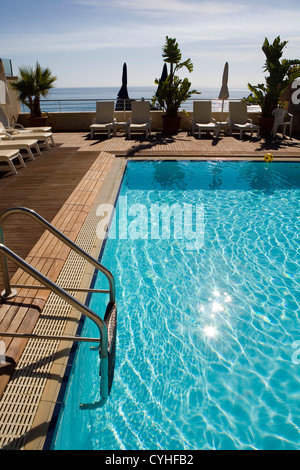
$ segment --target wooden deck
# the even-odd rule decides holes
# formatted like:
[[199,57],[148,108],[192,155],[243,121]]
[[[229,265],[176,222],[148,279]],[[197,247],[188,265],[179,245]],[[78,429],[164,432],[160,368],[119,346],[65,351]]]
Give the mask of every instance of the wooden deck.
[[[225,136],[217,140],[207,137],[199,140],[184,133],[176,135],[153,134],[148,141],[142,139],[129,141],[121,134],[109,140],[103,138],[91,140],[86,133],[58,133],[54,135],[56,147],[44,151],[34,161],[26,159],[26,168],[17,167],[18,175],[14,175],[3,165],[0,171],[0,213],[10,208],[20,206],[33,209],[71,239],[75,240],[113,163],[115,158],[138,159],[150,158],[229,159],[248,159],[262,160],[265,153],[271,152],[277,160],[300,160],[300,139],[255,140],[250,138],[241,141],[237,138]],[[31,220],[22,216],[13,216],[4,223],[4,237],[6,245],[42,272],[52,280],[56,280],[70,251]],[[31,291],[23,288],[18,292],[18,296],[10,301],[0,301],[0,331],[32,332],[48,297],[48,291]],[[1,397],[26,345],[26,340],[1,338],[5,342],[7,363],[0,365],[0,397]],[[9,268],[14,283],[21,282],[26,283],[29,276],[9,262]],[[0,277],[0,289],[3,290],[2,271]]]
[[180,133],[176,135],[168,135],[158,132],[151,135],[149,140],[145,140],[141,138],[137,140],[128,140],[121,134],[108,140],[104,136],[94,140],[90,140],[88,134],[82,133],[56,134],[56,141],[61,144],[62,148],[77,146],[80,152],[85,151],[102,151],[112,153],[117,156],[131,157],[135,158],[142,157],[197,157],[217,158],[222,157],[232,158],[249,157],[253,158],[256,157],[260,158],[264,156],[266,152],[271,152],[279,158],[300,156],[300,142],[299,138],[273,139],[266,139],[246,138],[240,141],[238,137],[232,137],[221,135],[219,139],[213,139],[212,137],[206,136],[199,140],[185,132]]

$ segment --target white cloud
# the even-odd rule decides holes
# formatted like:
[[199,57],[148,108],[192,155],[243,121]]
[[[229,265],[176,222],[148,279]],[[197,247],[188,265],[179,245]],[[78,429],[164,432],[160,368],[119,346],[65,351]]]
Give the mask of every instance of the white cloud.
[[239,2],[209,1],[189,0],[151,0],[112,0],[108,3],[101,0],[73,0],[72,3],[87,6],[91,6],[101,8],[109,7],[117,10],[128,10],[132,13],[143,13],[146,15],[152,14],[156,16],[164,14],[170,17],[176,14],[208,14],[212,15],[217,14],[236,13],[241,12],[244,8],[243,4]]
[[[72,32],[66,32],[46,33],[42,34],[31,32],[24,32],[22,35],[22,42],[16,39],[15,35],[2,35],[1,42],[2,47],[7,54],[24,52],[39,53],[56,52],[59,54],[66,51],[86,51],[117,48],[119,49],[126,48],[140,47],[141,43],[139,39],[141,34],[145,31],[145,27],[137,27],[133,28],[129,25],[122,25],[123,29],[126,30],[126,41],[120,39],[120,25],[116,25],[93,29],[83,29]],[[162,42],[158,38],[157,43]],[[148,46],[145,43],[143,47]]]
[[[118,48],[139,48],[162,47],[165,36],[176,37],[182,50],[192,44],[194,55],[199,54],[203,56],[208,53],[206,49],[210,47],[210,53],[214,55],[214,46],[235,48],[238,46],[249,52],[261,45],[265,36],[271,39],[279,34],[286,40],[288,34],[293,38],[294,48],[300,45],[298,26],[300,22],[300,11],[268,6],[267,22],[263,5],[259,6],[258,2],[254,5],[247,2],[237,2],[186,0],[121,0],[113,0],[109,2],[101,0],[71,0],[68,5],[71,9],[73,4],[82,5],[86,10],[90,5],[99,8],[97,14],[92,11],[88,20],[82,22],[80,17],[58,27],[53,23],[53,29],[45,29],[42,34],[31,29],[23,29],[21,35],[2,32],[1,45],[6,54],[24,51],[38,52],[57,51],[57,53],[72,50],[82,51]],[[149,14],[159,15],[159,20],[154,21],[149,20]],[[145,15],[146,21],[136,17],[135,13]]]
[[139,67],[142,59],[146,76],[151,74],[162,64],[161,51],[166,36],[176,37],[184,58],[190,57],[194,63],[194,71],[191,78],[195,84],[200,77],[196,69],[212,67],[211,74],[214,78],[214,71],[218,64],[222,68],[224,62],[229,61],[236,68],[235,77],[249,75],[248,81],[252,80],[254,71],[260,74],[265,59],[261,47],[265,36],[272,40],[278,35],[289,42],[283,56],[289,58],[296,58],[300,47],[299,27],[300,21],[300,8],[292,8],[293,1],[284,4],[274,1],[261,2],[254,0],[252,2],[229,0],[229,3],[223,1],[177,0],[112,0],[69,0],[67,6],[70,10],[70,22],[58,22],[49,16],[40,27],[40,31],[21,27],[19,34],[10,28],[1,30],[1,47],[7,57],[24,57],[29,59],[41,56],[44,62],[51,58],[52,68],[58,66],[67,59],[71,68],[71,53],[78,54],[85,70],[92,70],[96,65],[90,62],[95,50],[99,52],[103,63],[110,64],[115,57],[124,57],[135,67]]

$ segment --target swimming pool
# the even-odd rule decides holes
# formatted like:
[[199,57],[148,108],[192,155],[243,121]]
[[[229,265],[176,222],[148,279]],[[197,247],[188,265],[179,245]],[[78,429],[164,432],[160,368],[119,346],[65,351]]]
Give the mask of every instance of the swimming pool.
[[[79,403],[92,403],[99,399],[99,370],[98,355],[87,343],[79,346],[51,449],[172,450],[218,449],[298,449],[300,444],[300,406],[299,390],[300,365],[299,220],[300,164],[275,162],[128,162],[121,190],[111,237],[107,239],[102,261],[115,275],[119,318],[115,377],[111,394],[104,408],[80,410]],[[166,227],[161,220],[152,217],[152,208],[175,208]],[[90,307],[99,313],[104,312],[104,300],[93,294]],[[174,216],[176,208],[191,225],[190,230],[179,229],[180,218]],[[95,335],[94,325],[87,319],[84,325],[84,336]],[[97,287],[106,287],[100,277],[96,282]],[[124,230],[124,211],[127,218]]]

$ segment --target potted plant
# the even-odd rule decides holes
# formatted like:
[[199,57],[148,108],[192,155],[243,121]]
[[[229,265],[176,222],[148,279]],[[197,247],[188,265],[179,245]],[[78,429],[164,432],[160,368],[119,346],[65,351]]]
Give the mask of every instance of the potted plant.
[[180,69],[185,67],[190,73],[193,71],[193,65],[190,59],[183,61],[181,52],[175,38],[169,38],[167,35],[163,50],[163,54],[162,55],[164,62],[170,64],[170,69],[169,73],[164,81],[156,79],[155,83],[159,85],[156,94],[153,96],[152,103],[154,107],[157,103],[161,108],[165,110],[165,114],[162,116],[163,120],[163,130],[167,132],[178,132],[180,124],[181,117],[178,112],[181,105],[183,103],[192,96],[192,94],[199,93],[195,90],[191,90],[191,83],[187,78],[181,79],[177,74]]
[[19,68],[19,76],[17,80],[13,82],[10,82],[11,87],[19,93],[19,100],[29,108],[30,112],[29,124],[32,126],[38,126],[45,125],[45,122],[41,112],[40,101],[41,96],[46,97],[57,78],[56,76],[52,76],[51,71],[47,68],[42,68],[37,61],[35,68],[25,66]]
[[268,76],[265,77],[266,83],[259,84],[255,86],[248,84],[248,88],[254,95],[250,94],[247,99],[249,103],[258,104],[261,108],[261,116],[259,119],[259,123],[262,133],[270,133],[274,122],[272,111],[277,108],[280,102],[281,95],[296,78],[300,76],[300,72],[299,67],[294,67],[295,65],[300,64],[300,60],[293,60],[281,59],[284,48],[289,41],[281,41],[279,35],[271,45],[266,37],[262,49],[266,57],[264,72],[268,72]]

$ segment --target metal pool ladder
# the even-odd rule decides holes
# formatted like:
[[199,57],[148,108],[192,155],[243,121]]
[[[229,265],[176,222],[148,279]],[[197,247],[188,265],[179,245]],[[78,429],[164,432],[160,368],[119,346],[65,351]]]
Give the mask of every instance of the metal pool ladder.
[[[4,286],[4,290],[1,294],[2,299],[7,300],[16,296],[17,292],[14,288],[39,289],[46,289],[52,291],[84,315],[89,318],[97,325],[99,332],[99,338],[87,338],[76,336],[64,336],[46,335],[24,334],[20,333],[0,332],[0,337],[14,337],[82,342],[99,342],[100,370],[100,401],[92,405],[92,407],[104,405],[110,393],[112,385],[114,373],[116,340],[117,314],[117,307],[115,295],[115,284],[113,276],[111,272],[34,211],[30,209],[21,207],[17,207],[6,210],[0,217],[0,257],[3,275]],[[109,290],[96,289],[62,288],[41,273],[11,250],[4,244],[3,227],[4,222],[9,216],[17,214],[27,215],[32,218],[60,240],[90,263],[105,275],[109,283]],[[79,292],[93,292],[109,294],[109,299],[103,320],[93,311],[88,307],[80,302],[66,291]],[[9,259],[26,272],[41,283],[41,286],[37,285],[30,286],[10,283],[7,259]],[[89,407],[89,405],[82,405],[82,407]]]

